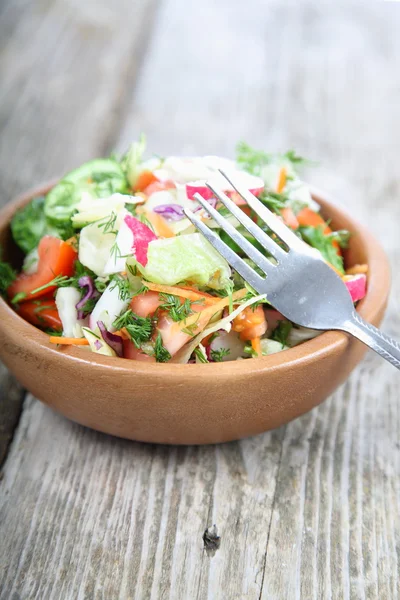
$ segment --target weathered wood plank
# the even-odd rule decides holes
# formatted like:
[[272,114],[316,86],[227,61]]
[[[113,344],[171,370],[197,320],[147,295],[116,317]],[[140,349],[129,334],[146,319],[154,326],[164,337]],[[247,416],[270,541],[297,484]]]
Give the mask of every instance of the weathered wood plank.
[[[14,430],[18,422],[22,408],[22,404],[24,393],[21,385],[11,375],[0,362],[0,469],[7,454],[8,448],[11,441]],[[1,479],[1,469],[0,471],[0,481]]]
[[[282,429],[240,442],[204,448],[172,448],[133,444],[89,431],[67,422],[30,398],[7,461],[0,502],[0,526],[4,543],[0,545],[1,598],[20,597],[220,599],[398,598],[399,594],[400,496],[398,372],[370,354],[348,382],[322,406]],[[323,166],[313,172],[313,179],[346,204],[381,238],[395,267],[398,260],[399,184],[397,176],[399,106],[395,99],[400,14],[395,3],[298,3],[204,1],[195,4],[166,0],[161,7],[155,33],[135,94],[124,101],[127,119],[117,143],[121,149],[142,129],[148,132],[149,143],[157,152],[218,152],[231,154],[238,138],[269,148],[294,147],[312,158],[322,158]],[[399,306],[400,278],[394,269],[394,287],[385,328],[400,338]],[[206,526],[217,524],[222,543],[213,558],[204,554],[202,538]]]

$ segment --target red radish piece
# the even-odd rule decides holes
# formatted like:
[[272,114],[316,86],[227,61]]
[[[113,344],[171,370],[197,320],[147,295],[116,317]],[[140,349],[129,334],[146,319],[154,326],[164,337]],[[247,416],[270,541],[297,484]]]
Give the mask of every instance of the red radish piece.
[[366,274],[359,274],[352,276],[345,276],[344,282],[350,294],[353,301],[354,302],[361,300],[366,294]]
[[141,265],[146,266],[147,262],[147,254],[148,246],[150,242],[157,239],[157,237],[149,227],[131,215],[126,215],[124,219],[125,223],[133,233],[133,249],[135,253],[136,259]]
[[[257,196],[261,193],[264,188],[264,183],[261,178],[242,171],[237,171],[232,173],[232,179],[242,187]],[[210,177],[207,181],[216,187],[221,189],[238,204],[245,203],[221,174],[217,174],[214,176]],[[194,200],[194,194],[199,193],[206,201],[213,197],[213,193],[206,185],[206,181],[200,181],[191,182],[186,184],[186,194],[189,199]]]

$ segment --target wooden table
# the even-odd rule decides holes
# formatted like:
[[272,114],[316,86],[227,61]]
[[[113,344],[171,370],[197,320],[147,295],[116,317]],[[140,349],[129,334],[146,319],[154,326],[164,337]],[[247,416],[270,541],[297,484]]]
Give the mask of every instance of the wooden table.
[[[159,447],[115,439],[70,423],[25,393],[3,368],[1,375],[1,457],[5,459],[0,490],[0,598],[5,599],[224,599],[394,599],[400,596],[400,445],[399,372],[370,353],[346,384],[319,408],[281,429],[235,443],[205,447]],[[393,289],[384,329],[400,338],[400,168],[400,4],[392,2],[238,0],[95,0],[3,0],[0,9],[0,125],[1,203],[44,179],[58,175],[87,159],[123,148],[142,131],[147,132],[150,149],[160,153],[217,153],[232,155],[239,138],[265,149],[293,149],[321,162],[308,178],[331,193],[379,237],[393,262]],[[203,551],[203,531],[215,522],[222,542],[214,557]]]

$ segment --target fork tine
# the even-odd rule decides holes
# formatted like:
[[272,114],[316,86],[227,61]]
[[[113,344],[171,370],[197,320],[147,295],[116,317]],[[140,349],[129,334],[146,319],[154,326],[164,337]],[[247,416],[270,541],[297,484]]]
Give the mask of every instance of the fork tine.
[[271,211],[249,191],[234,183],[224,171],[220,169],[220,172],[236,191],[248,204],[264,221],[270,228],[289,248],[298,249],[304,251],[304,243]]
[[189,209],[184,209],[184,212],[187,217],[201,232],[204,236],[211,244],[227,261],[256,291],[261,292],[264,279],[261,277],[248,265],[226,244],[194,214]]
[[207,186],[213,193],[235,217],[254,237],[258,242],[270,251],[278,261],[287,253],[249,217],[223,192],[222,192],[207,182]]
[[270,270],[276,267],[256,248],[228,221],[215,209],[205,200],[204,200],[200,194],[196,193],[194,197],[220,226],[236,243],[254,262],[255,264],[267,274],[269,270]]

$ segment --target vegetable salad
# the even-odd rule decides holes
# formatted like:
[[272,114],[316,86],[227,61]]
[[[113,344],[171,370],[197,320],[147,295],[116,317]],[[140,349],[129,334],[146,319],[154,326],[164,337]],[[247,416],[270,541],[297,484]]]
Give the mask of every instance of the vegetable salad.
[[217,200],[205,184],[206,180],[221,188],[268,233],[268,229],[225,181],[217,169],[224,168],[273,211],[308,244],[319,250],[322,256],[343,278],[355,303],[365,295],[367,265],[357,265],[345,273],[342,252],[349,240],[348,231],[334,231],[320,214],[318,204],[312,199],[308,186],[298,176],[304,161],[293,150],[281,155],[265,154],[240,142],[235,161],[213,156],[186,158],[174,157],[144,159],[145,141],[143,135],[124,156],[90,161],[66,175],[47,195],[35,198],[14,216],[11,223],[12,237],[25,255],[21,273],[17,274],[7,262],[0,262],[0,290],[20,316],[47,333],[52,344],[76,345],[98,354],[151,362],[206,363],[250,358],[279,352],[316,336],[318,332],[295,326],[269,305],[267,296],[260,296],[235,272],[186,218],[184,208],[191,209],[229,245],[243,257],[242,252],[193,197],[198,192],[234,225],[264,254],[269,255]]

